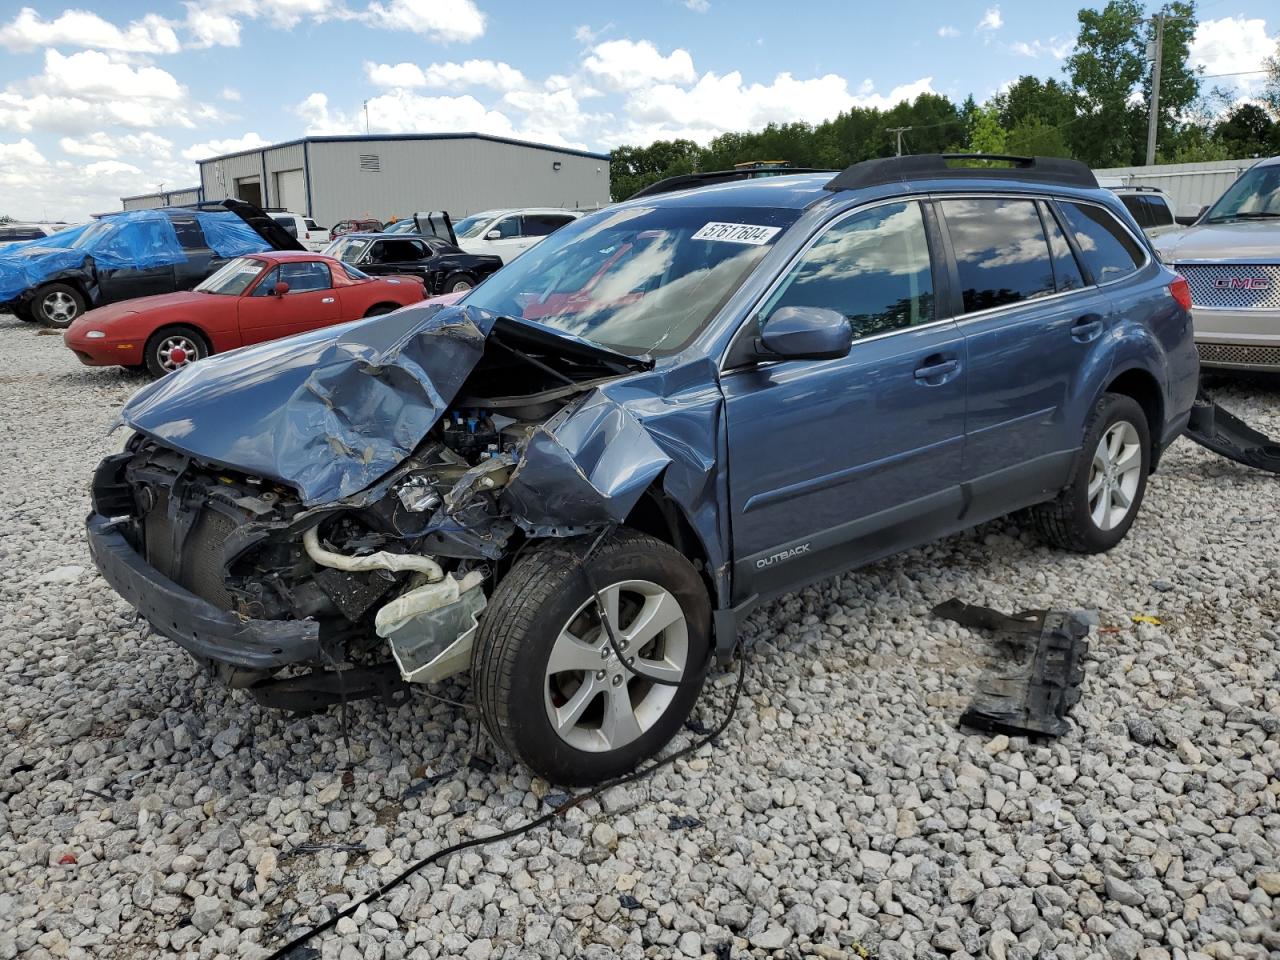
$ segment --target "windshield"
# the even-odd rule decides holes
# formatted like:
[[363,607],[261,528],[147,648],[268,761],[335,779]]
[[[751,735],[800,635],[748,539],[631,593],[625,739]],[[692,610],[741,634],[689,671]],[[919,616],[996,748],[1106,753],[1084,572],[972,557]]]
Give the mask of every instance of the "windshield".
[[233,296],[242,294],[263,269],[264,262],[255,258],[239,257],[230,261],[195,287],[195,291],[212,294]]
[[116,225],[106,220],[101,220],[89,226],[70,246],[79,249],[88,247],[114,230]]
[[454,230],[457,237],[460,239],[478,237],[484,227],[493,217],[493,213],[482,213],[469,216],[454,224]]
[[1280,218],[1280,163],[1266,166],[1254,167],[1241,176],[1207,212],[1204,223],[1219,223],[1234,220]]
[[400,220],[393,224],[387,226],[383,232],[390,234],[410,234],[416,232],[416,225],[412,218]]
[[467,305],[538,323],[630,355],[671,353],[685,346],[722,305],[800,212],[796,209],[640,206],[607,211],[565,226],[494,275],[465,299]]
[[324,251],[326,255],[334,257],[348,263],[356,263],[372,243],[371,238],[357,234],[350,234],[336,240]]

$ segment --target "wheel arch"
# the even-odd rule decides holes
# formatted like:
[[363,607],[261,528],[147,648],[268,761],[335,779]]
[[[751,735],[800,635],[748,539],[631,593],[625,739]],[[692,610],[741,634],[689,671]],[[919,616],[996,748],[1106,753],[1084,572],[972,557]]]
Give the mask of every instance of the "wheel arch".
[[216,346],[214,339],[208,331],[198,323],[190,320],[183,319],[167,321],[158,325],[146,335],[144,342],[144,355],[154,338],[165,332],[179,330],[186,331],[196,334],[203,340],[208,352],[208,356],[212,356],[219,352]]
[[718,600],[720,591],[707,548],[681,504],[666,491],[663,484],[665,472],[652,482],[624,520],[625,526],[647,534],[672,546],[691,561],[704,583],[713,607],[720,606]]
[[378,311],[382,308],[388,308],[384,313],[392,312],[403,308],[405,305],[394,301],[379,301],[370,305],[361,317],[366,318],[375,315],[374,311]]
[[1103,391],[1130,397],[1141,406],[1147,419],[1151,445],[1151,472],[1155,470],[1162,450],[1161,441],[1164,425],[1164,397],[1159,382],[1150,371],[1140,366],[1133,366],[1113,375]]

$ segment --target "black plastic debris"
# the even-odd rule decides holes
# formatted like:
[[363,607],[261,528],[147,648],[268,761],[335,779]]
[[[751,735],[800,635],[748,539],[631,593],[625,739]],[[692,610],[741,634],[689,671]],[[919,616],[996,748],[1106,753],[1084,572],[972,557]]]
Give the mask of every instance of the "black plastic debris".
[[403,794],[403,798],[408,798],[420,795],[432,787],[442,782],[455,774],[456,770],[451,769],[443,772],[427,776],[409,786]]
[[620,908],[628,910],[639,909],[642,905],[639,900],[629,894],[622,894],[619,899]]
[[697,817],[680,815],[682,816],[671,816],[668,821],[668,831],[676,831],[700,826],[703,822]]
[[1198,444],[1228,459],[1260,470],[1280,474],[1280,443],[1255,430],[1221,407],[1207,394],[1202,391],[1197,396],[1186,431],[1186,436]]
[[1059,610],[1022,611],[1011,616],[994,610],[953,599],[934,607],[935,615],[974,629],[989,631],[1009,655],[983,672],[977,681],[975,693],[960,720],[961,726],[1005,734],[1058,737],[1070,730],[1065,715],[1080,699],[1079,686],[1085,676],[1082,663],[1089,650],[1089,625],[1077,615]]
[[713,955],[716,960],[731,960],[731,941],[721,941],[713,946]]
[[568,794],[562,793],[549,793],[544,796],[543,801],[545,805],[554,809],[562,806],[567,803],[572,799]]

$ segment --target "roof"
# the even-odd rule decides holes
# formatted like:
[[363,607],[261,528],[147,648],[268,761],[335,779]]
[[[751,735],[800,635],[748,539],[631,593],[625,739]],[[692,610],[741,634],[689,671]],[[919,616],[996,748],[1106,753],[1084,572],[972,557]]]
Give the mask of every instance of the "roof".
[[284,250],[266,250],[244,254],[243,256],[257,258],[272,261],[286,261],[322,259],[333,260],[333,257],[314,251]]
[[599,153],[474,132],[458,132],[454,133],[417,133],[366,135],[333,135],[311,136],[229,153],[198,160],[198,165],[234,157],[258,153],[303,144],[312,144],[334,142],[380,142],[473,139],[537,149],[561,154],[585,157],[605,161],[610,159],[609,154]]
[[788,208],[803,209],[815,200],[825,195],[824,187],[832,178],[832,172],[814,174],[783,175],[731,181],[649,196],[627,202],[643,206],[656,203],[665,206],[681,206],[698,207],[711,206]]

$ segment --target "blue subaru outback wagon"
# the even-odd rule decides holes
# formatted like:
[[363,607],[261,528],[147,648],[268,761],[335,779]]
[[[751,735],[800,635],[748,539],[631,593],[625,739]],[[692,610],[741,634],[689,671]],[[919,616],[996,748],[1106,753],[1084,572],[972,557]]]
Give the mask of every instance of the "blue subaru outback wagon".
[[1113,547],[1135,522],[1150,471],[1187,422],[1199,379],[1186,284],[1160,263],[1123,206],[1074,161],[1011,158],[1007,168],[958,167],[939,156],[870,161],[842,171],[745,179],[742,174],[699,175],[656,186],[567,226],[453,304],[433,303],[204,360],[138,392],[122,412],[132,438],[97,469],[88,535],[99,571],[152,625],[227,682],[270,706],[303,711],[361,695],[396,700],[412,685],[468,672],[484,723],[496,741],[540,774],[567,785],[617,776],[661,748],[689,713],[711,661],[732,652],[737,626],[752,606],[805,584],[1023,508],[1047,542],[1091,553]]

